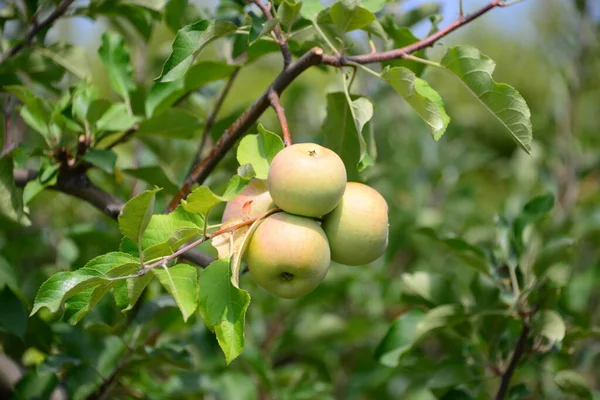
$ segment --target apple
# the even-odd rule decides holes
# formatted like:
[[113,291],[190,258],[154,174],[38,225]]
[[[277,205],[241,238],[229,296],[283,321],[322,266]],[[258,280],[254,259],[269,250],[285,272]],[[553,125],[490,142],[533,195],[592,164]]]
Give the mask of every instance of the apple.
[[282,298],[297,298],[312,292],[323,280],[327,272],[330,262],[330,250],[326,235],[317,222],[312,219],[283,212],[279,212],[268,217],[259,224],[250,241],[246,255],[250,274],[259,285],[268,291]]
[[324,217],[322,226],[328,238],[333,260],[338,263],[349,265],[364,265],[376,260],[383,254],[387,246],[389,229],[388,220],[388,207],[386,201],[377,191],[366,185],[349,181],[346,186],[345,192],[339,205],[329,214]]
[[313,143],[299,143],[285,148],[274,157],[270,166],[268,176],[268,188],[275,204],[280,208],[289,213],[310,217],[320,217],[330,212],[337,206],[343,195],[347,179],[345,167],[340,157],[333,151]]
[[247,219],[259,217],[270,209],[275,207],[265,180],[253,179],[235,198],[228,202],[223,213],[222,223],[232,219],[241,218]]

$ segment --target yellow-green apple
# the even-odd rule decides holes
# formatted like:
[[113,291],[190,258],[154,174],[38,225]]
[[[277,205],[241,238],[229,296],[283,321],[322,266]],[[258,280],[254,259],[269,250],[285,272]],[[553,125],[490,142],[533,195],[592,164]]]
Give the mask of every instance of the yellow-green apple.
[[257,217],[263,214],[275,206],[268,190],[267,184],[265,180],[253,179],[242,191],[239,195],[227,203],[222,218],[222,222],[238,218],[248,219]]
[[338,263],[349,265],[360,265],[367,264],[379,258],[384,252],[388,243],[388,207],[384,198],[374,189],[361,183],[349,182],[346,186],[345,192],[339,205],[329,214],[325,216],[322,226],[328,238],[332,256],[332,260]]
[[299,143],[285,148],[274,157],[270,166],[268,176],[268,188],[275,204],[288,213],[311,217],[320,217],[330,212],[337,206],[343,194],[347,179],[345,167],[340,157],[333,151],[313,143]]
[[266,290],[282,298],[296,298],[312,292],[323,280],[327,272],[330,262],[330,250],[326,235],[317,222],[312,219],[283,212],[279,212],[268,217],[261,222],[252,236],[246,254],[249,270],[255,281]]

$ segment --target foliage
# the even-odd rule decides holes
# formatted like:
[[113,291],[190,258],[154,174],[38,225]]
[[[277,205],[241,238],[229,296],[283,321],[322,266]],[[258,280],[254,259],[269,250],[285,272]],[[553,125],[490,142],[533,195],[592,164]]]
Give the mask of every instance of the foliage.
[[[396,4],[375,0],[342,0],[325,4],[317,0],[219,1],[210,11],[185,0],[151,1],[64,2],[6,2],[0,13],[3,52],[0,58],[0,311],[0,357],[24,367],[16,381],[6,381],[0,369],[0,394],[22,399],[48,398],[52,392],[75,399],[112,398],[303,398],[452,399],[600,398],[598,335],[599,209],[597,115],[600,23],[593,20],[591,2],[572,4],[555,0],[533,9],[535,37],[528,40],[494,31],[486,36],[488,20],[459,18],[462,36],[446,38],[448,21],[441,21],[439,4],[424,3],[397,14]],[[315,292],[294,301],[278,299],[260,289],[245,272],[243,250],[260,219],[221,222],[221,209],[253,179],[265,179],[272,159],[285,145],[276,131],[289,127],[293,140],[318,142],[340,154],[351,180],[365,182],[383,194],[389,204],[390,236],[386,256],[366,267],[331,266],[324,283]],[[269,87],[279,93],[288,121],[267,112]],[[99,32],[76,37],[84,21]],[[490,1],[489,16],[502,11],[499,2]],[[288,52],[294,57],[291,66],[279,69]],[[518,16],[522,5],[504,9]]]

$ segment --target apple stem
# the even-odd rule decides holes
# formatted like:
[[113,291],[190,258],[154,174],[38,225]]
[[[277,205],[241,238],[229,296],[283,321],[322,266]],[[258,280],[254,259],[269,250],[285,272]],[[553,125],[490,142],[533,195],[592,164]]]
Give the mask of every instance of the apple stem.
[[270,90],[268,97],[270,102],[277,115],[282,131],[284,143],[286,147],[289,147],[292,143],[291,137],[287,121],[285,114],[284,109],[281,104],[279,96],[275,90]]

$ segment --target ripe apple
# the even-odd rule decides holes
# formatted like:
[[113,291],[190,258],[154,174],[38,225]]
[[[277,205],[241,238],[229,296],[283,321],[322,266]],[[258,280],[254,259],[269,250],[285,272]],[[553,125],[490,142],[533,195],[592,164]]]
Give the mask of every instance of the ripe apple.
[[384,252],[388,243],[388,207],[386,201],[377,191],[366,185],[360,183],[348,182],[341,202],[331,213],[325,216],[322,226],[328,238],[333,260],[338,263],[349,265],[360,265],[367,264],[379,258]]
[[268,181],[268,188],[275,204],[280,208],[289,213],[310,217],[320,217],[330,212],[337,206],[344,192],[347,179],[345,167],[342,160],[335,152],[314,143],[299,143],[285,148],[275,156],[269,168]]
[[327,272],[330,262],[330,250],[326,235],[317,222],[309,218],[294,215],[283,212],[279,212],[268,217],[261,222],[251,238],[246,256],[250,273],[258,284],[268,291],[282,298],[296,298],[312,292],[323,280]]
[[263,214],[275,206],[268,190],[267,184],[265,180],[253,179],[242,191],[239,195],[227,203],[222,218],[222,222],[237,218],[243,218],[248,219],[257,217]]

